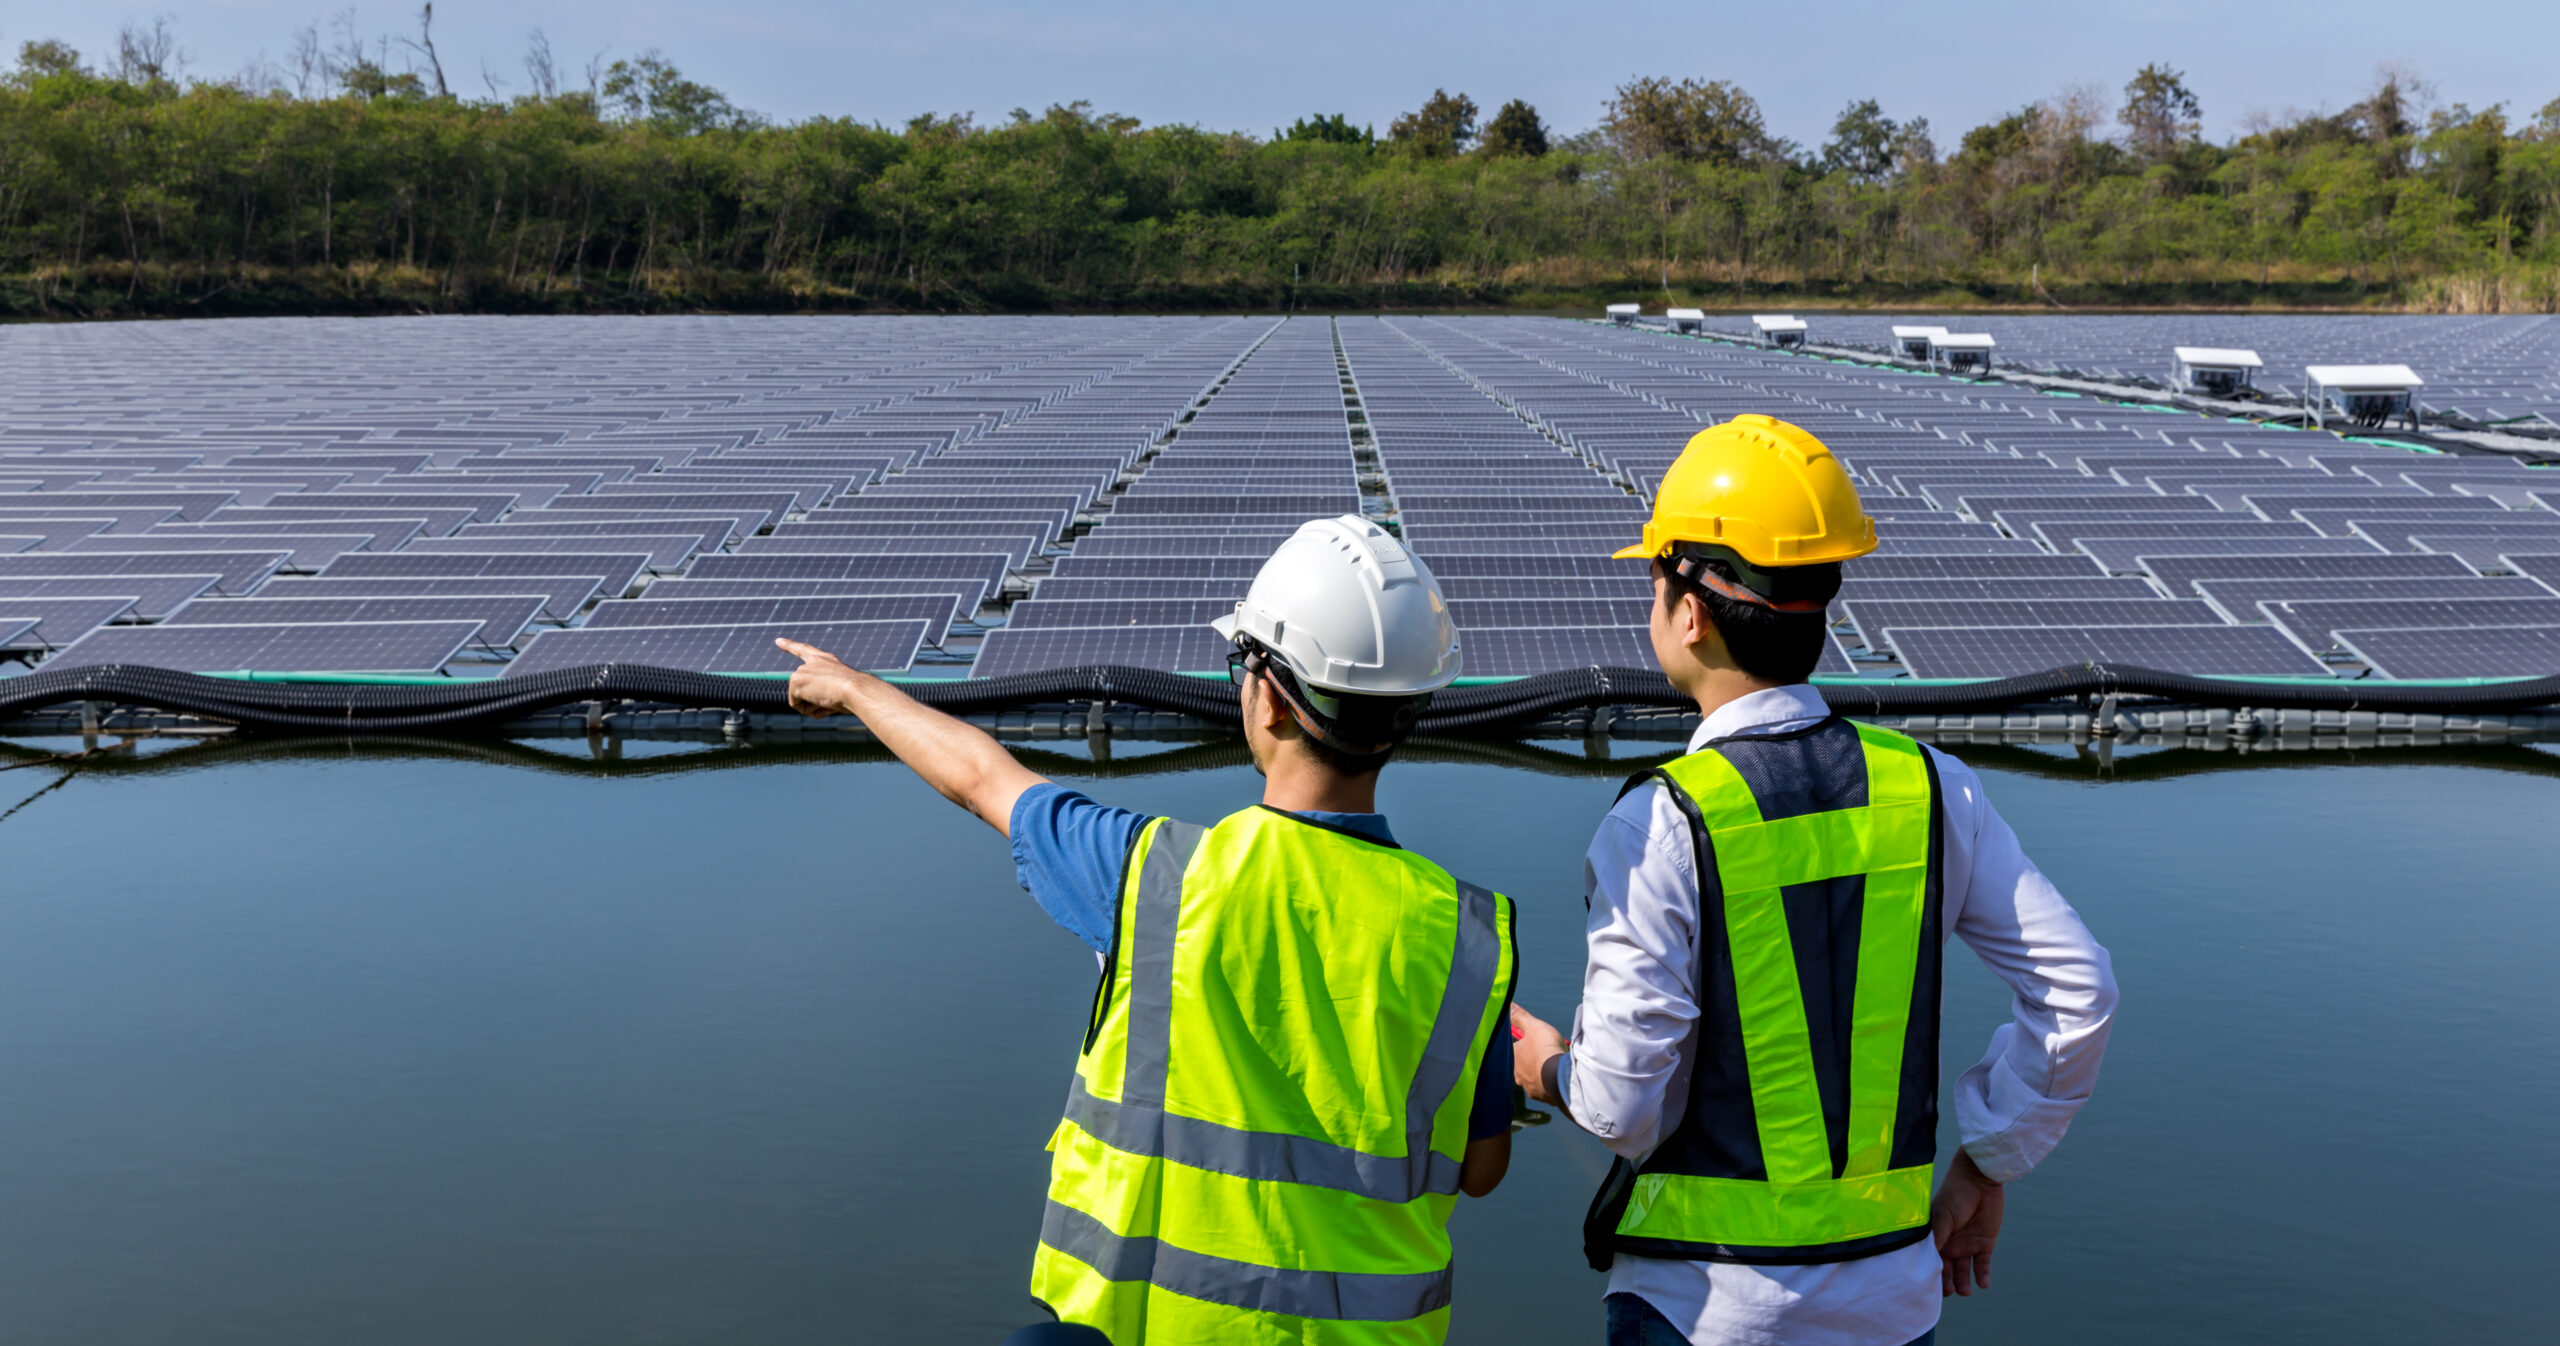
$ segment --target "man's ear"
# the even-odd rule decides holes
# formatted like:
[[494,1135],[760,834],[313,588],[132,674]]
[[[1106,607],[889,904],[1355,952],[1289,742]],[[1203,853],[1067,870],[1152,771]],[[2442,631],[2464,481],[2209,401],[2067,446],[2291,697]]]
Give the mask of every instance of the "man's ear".
[[1250,682],[1255,701],[1252,713],[1256,715],[1262,728],[1275,736],[1284,736],[1294,723],[1276,688],[1271,683],[1268,674],[1258,674]]

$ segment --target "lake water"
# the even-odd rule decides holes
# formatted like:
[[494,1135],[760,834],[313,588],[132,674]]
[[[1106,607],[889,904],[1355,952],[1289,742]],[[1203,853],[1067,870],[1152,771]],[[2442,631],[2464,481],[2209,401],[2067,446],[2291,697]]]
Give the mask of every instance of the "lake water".
[[[1016,889],[1001,840],[880,758],[854,749],[628,743],[612,763],[577,741],[524,745],[226,744],[99,759],[0,822],[0,1329],[19,1346],[992,1342],[1036,1315],[1024,1291],[1054,1124],[1093,978],[1093,959]],[[2560,758],[2547,747],[2262,754],[2126,752],[2104,773],[2067,749],[1970,747],[1996,802],[2113,952],[2126,998],[2098,1096],[2053,1159],[2015,1187],[1992,1292],[1948,1307],[1950,1343],[2547,1341],[2560,1136]],[[1392,768],[1381,793],[1403,840],[1519,900],[1524,1004],[1562,1020],[1580,985],[1580,851],[1636,753],[1608,763],[1538,749],[1474,750]],[[1460,1212],[1457,1342],[1598,1341],[1600,1279],[1580,1261],[1577,1226],[1605,1153],[1562,1124],[1523,1131],[1505,1188]],[[1258,782],[1234,747],[1122,750],[1109,765],[1052,752],[1038,766],[1109,801],[1206,821],[1254,800]],[[1957,953],[1947,994],[1949,1075],[1973,1061],[2005,1011],[2005,988]],[[0,810],[60,777],[40,767],[0,773]]]

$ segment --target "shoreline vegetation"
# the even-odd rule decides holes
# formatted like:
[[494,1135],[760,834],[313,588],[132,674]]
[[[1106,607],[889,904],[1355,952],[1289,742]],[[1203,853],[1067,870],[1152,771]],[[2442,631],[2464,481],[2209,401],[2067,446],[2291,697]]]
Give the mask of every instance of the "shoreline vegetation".
[[1441,89],[1379,133],[1335,113],[1258,135],[1138,122],[1075,104],[993,119],[927,114],[894,129],[830,117],[779,125],[739,108],[653,51],[564,77],[539,32],[507,85],[482,69],[488,97],[456,96],[434,46],[430,5],[409,38],[303,29],[282,63],[195,79],[165,22],[126,26],[113,57],[94,62],[56,40],[26,41],[0,84],[0,320],[435,313],[1073,313],[1426,310],[1596,313],[1603,303],[1822,310],[2560,312],[2560,99],[2530,117],[2447,102],[2407,70],[2385,67],[2346,111],[2256,118],[2227,145],[2201,139],[2199,104],[2175,69],[2146,65],[2121,90],[2066,89],[1941,146],[1928,123],[1853,101],[1818,147],[1771,136],[1750,93],[1724,81],[1643,77],[1617,87],[1590,130],[1562,136],[1519,100],[1493,110]]

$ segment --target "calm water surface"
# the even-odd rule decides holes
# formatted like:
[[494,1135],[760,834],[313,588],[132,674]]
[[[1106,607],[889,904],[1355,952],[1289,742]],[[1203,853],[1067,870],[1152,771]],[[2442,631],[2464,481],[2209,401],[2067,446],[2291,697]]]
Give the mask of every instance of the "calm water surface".
[[[357,748],[341,745],[196,748],[92,766],[0,823],[0,1333],[21,1345],[993,1342],[1035,1314],[1023,1293],[1054,1125],[1094,965],[1016,889],[1002,842],[894,767],[851,751],[629,744],[619,763],[591,762],[585,745]],[[1999,806],[2114,953],[2126,1000],[2099,1095],[2055,1158],[2015,1189],[1993,1292],[1949,1307],[1949,1343],[2547,1341],[2560,1112],[2560,759],[2544,748],[2229,756],[2175,749],[2120,758],[2107,776],[2064,752],[1969,747]],[[1518,753],[1397,765],[1383,795],[1402,839],[1519,899],[1524,1004],[1561,1020],[1579,989],[1580,850],[1630,764]],[[1606,1155],[1566,1126],[1523,1131],[1506,1187],[1459,1214],[1458,1342],[1597,1341],[1600,1282],[1580,1261],[1577,1223]],[[1053,755],[1041,766],[1111,802],[1208,821],[1255,798],[1258,779],[1225,747],[1130,759],[1112,765]],[[2005,988],[1961,955],[1950,959],[1948,1073],[1970,1064],[2005,1011]],[[1,809],[59,775],[40,768],[0,773]]]

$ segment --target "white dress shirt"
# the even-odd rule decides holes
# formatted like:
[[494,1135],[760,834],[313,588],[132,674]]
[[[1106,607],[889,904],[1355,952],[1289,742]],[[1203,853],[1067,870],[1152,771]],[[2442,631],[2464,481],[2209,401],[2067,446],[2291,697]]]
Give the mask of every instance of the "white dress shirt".
[[[2012,1020],[1993,1031],[1986,1056],[1954,1083],[1954,1109],[1963,1146],[1986,1176],[2003,1183],[2024,1175],[2054,1147],[2093,1089],[2117,996],[2108,956],[1988,802],[1974,771],[1952,758],[1926,748],[1937,769],[1943,808],[1943,924],[2014,990]],[[1604,819],[1586,855],[1588,961],[1584,990],[1560,1082],[1571,1118],[1619,1155],[1639,1163],[1678,1127],[1686,1106],[1700,1010],[1696,994],[1698,885],[1686,818],[1658,784],[1629,792]],[[1900,1346],[1934,1327],[1940,1308],[1939,1260],[1929,1239],[1892,1252],[1846,1262],[1801,1266],[1757,1266],[1616,1255],[1607,1291],[1639,1294],[1697,1343],[1785,1343],[1789,1346]],[[1735,734],[1799,729],[1830,714],[1816,688],[1798,684],[1756,692],[1720,707],[1699,726],[1689,749]]]

